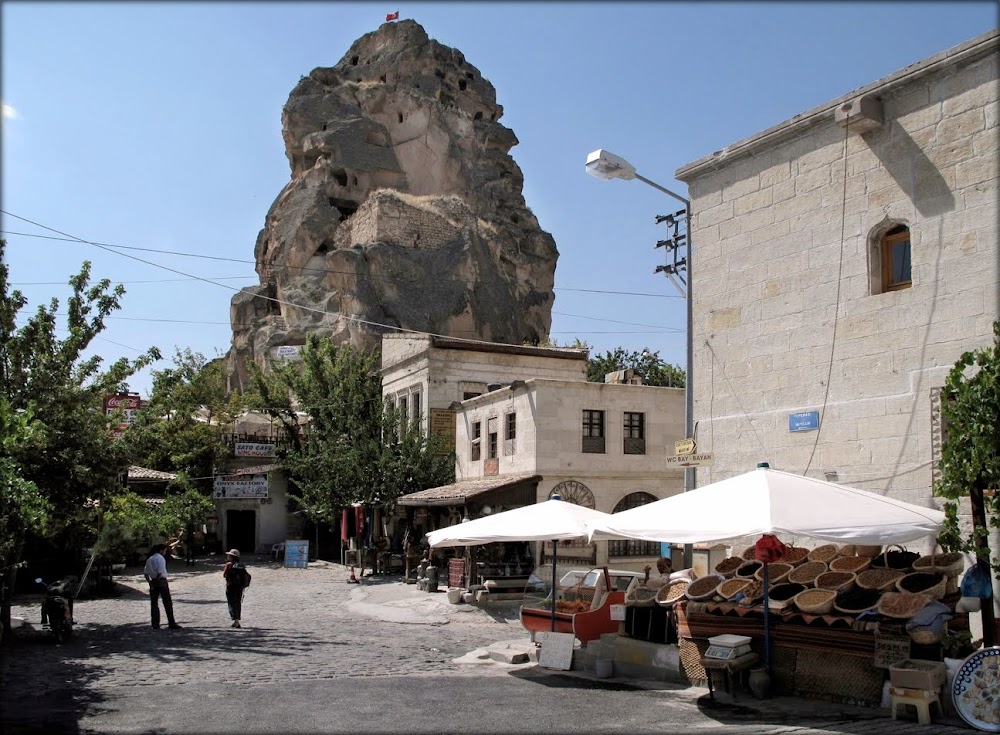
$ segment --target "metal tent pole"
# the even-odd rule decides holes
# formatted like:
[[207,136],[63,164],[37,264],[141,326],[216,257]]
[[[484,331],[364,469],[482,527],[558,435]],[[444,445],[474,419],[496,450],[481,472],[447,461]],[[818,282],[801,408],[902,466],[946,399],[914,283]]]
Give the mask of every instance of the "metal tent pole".
[[553,540],[553,557],[552,561],[553,565],[552,576],[552,598],[551,621],[551,631],[556,632],[556,603],[557,581],[557,570],[556,566],[557,552],[557,540]]

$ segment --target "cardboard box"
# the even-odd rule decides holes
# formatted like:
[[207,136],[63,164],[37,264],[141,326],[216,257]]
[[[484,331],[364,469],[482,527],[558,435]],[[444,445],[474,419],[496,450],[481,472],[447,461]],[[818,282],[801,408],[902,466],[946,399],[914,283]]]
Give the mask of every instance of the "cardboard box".
[[946,683],[946,668],[943,662],[914,659],[905,659],[890,665],[890,682],[893,687],[929,691],[935,691]]

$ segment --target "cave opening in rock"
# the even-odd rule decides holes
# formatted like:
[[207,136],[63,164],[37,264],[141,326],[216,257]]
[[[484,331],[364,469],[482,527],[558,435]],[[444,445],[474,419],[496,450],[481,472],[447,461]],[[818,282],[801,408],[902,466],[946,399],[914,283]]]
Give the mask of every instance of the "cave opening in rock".
[[356,55],[352,57],[351,61],[351,65],[354,66],[358,65],[359,60],[359,56]]
[[343,222],[357,211],[359,204],[351,200],[332,197],[328,197],[328,201],[331,206],[336,208],[340,213],[339,222]]
[[332,172],[333,176],[336,182],[341,186],[347,186],[348,180],[347,173],[342,169],[337,168]]

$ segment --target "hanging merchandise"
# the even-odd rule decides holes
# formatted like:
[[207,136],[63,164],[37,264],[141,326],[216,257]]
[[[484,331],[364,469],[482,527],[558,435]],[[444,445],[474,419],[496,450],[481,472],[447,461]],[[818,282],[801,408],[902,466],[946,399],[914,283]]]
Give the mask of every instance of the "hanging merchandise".
[[348,521],[349,516],[348,511],[346,508],[342,510],[341,519],[341,540],[346,542],[349,538]]
[[755,543],[755,558],[765,564],[768,564],[780,561],[784,556],[787,549],[785,544],[772,534],[765,534]]
[[359,504],[354,506],[355,523],[354,536],[357,537],[363,537],[365,529],[364,526],[365,521],[364,512],[364,508]]
[[987,599],[992,597],[992,581],[988,563],[979,560],[966,571],[961,583],[961,593],[963,597],[976,597],[982,599]]

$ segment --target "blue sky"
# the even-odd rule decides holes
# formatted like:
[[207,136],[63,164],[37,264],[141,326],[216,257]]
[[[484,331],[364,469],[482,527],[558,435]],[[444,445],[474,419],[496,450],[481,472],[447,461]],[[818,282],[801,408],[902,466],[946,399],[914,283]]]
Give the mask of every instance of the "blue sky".
[[[302,74],[337,63],[356,38],[379,27],[388,11],[419,21],[432,38],[458,49],[493,83],[505,112],[502,120],[521,141],[511,152],[525,174],[525,200],[559,246],[552,337],[561,344],[580,337],[600,352],[617,347],[658,350],[668,362],[684,365],[684,304],[663,276],[652,274],[664,255],[651,247],[663,235],[653,216],[676,209],[674,201],[638,182],[600,181],[584,174],[587,152],[604,147],[632,161],[639,173],[683,195],[687,189],[672,177],[678,167],[998,26],[997,2],[677,3],[84,3],[7,2],[2,3],[2,209],[84,240],[250,261],[230,262],[128,251],[139,258],[237,287],[255,284],[253,246],[268,209],[290,176],[280,132],[281,109]],[[62,284],[89,259],[96,275],[126,284],[124,306],[95,347],[109,362],[156,345],[169,357],[177,345],[212,356],[229,348],[229,290],[181,276],[86,244],[6,234],[11,278],[35,305],[68,293]],[[4,232],[54,234],[5,214],[0,220]],[[147,393],[149,374],[138,375],[131,388]]]

